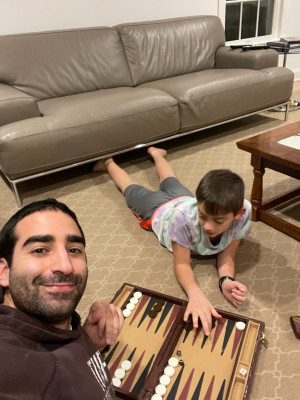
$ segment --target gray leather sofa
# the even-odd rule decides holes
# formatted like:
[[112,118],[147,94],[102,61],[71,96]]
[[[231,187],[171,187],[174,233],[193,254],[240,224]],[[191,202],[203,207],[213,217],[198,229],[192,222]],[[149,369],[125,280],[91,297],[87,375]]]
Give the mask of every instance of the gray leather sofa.
[[11,185],[19,205],[21,204],[16,185],[22,181],[152,143],[196,131],[241,117],[289,102],[292,91],[294,74],[286,68],[278,67],[278,54],[272,50],[247,51],[233,50],[225,44],[224,30],[218,17],[212,16],[195,16],[191,17],[125,24],[114,27],[102,27],[12,35],[0,37],[0,169]]

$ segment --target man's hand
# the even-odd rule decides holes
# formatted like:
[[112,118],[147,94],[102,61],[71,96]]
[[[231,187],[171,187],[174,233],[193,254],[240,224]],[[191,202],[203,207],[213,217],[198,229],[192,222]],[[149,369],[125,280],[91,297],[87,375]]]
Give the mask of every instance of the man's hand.
[[193,325],[196,329],[198,326],[198,319],[200,318],[205,335],[209,335],[211,331],[212,325],[212,316],[218,319],[222,317],[215,309],[207,299],[201,289],[199,287],[192,291],[194,292],[189,294],[189,300],[188,305],[186,311],[184,315],[184,321],[187,321],[190,314],[192,315],[193,321]]
[[247,290],[246,286],[237,281],[232,281],[228,279],[227,279],[223,281],[222,288],[222,292],[225,298],[236,307],[238,307],[246,300],[247,294]]
[[83,326],[92,341],[96,346],[100,351],[107,345],[113,345],[122,328],[124,320],[121,309],[109,303],[105,299],[105,301],[93,303],[89,311],[89,314]]

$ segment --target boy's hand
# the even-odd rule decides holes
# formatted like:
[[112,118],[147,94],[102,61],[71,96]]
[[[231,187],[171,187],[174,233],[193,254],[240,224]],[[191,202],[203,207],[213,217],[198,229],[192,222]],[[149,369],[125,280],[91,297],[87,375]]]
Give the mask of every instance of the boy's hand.
[[247,290],[246,286],[237,281],[232,281],[228,279],[225,279],[222,285],[222,291],[225,298],[236,307],[239,307],[246,300],[247,294]]
[[190,314],[192,315],[194,328],[198,328],[198,319],[200,318],[205,335],[207,336],[210,334],[212,325],[212,316],[218,319],[222,316],[218,313],[207,299],[201,289],[198,286],[197,289],[192,290],[194,292],[189,294],[189,300],[188,305],[186,311],[184,315],[184,321],[187,321]]

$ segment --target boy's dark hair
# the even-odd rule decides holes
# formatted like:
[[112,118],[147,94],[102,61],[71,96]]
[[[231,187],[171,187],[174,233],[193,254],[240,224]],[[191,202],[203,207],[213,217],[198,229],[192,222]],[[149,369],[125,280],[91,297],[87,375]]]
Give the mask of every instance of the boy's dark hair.
[[232,212],[235,216],[243,206],[244,198],[244,182],[238,175],[227,169],[220,169],[216,170],[213,170],[204,175],[199,184],[196,191],[197,203],[204,203],[204,207],[206,212],[211,215],[215,215],[226,214]]
[[47,198],[49,199],[33,202],[27,205],[16,212],[8,221],[4,226],[0,232],[0,258],[5,258],[7,262],[9,267],[11,266],[13,255],[15,245],[18,238],[15,233],[15,228],[18,222],[19,222],[27,216],[36,212],[43,211],[61,211],[64,213],[69,215],[75,222],[83,238],[85,246],[85,237],[82,229],[75,214],[67,205],[52,198]]

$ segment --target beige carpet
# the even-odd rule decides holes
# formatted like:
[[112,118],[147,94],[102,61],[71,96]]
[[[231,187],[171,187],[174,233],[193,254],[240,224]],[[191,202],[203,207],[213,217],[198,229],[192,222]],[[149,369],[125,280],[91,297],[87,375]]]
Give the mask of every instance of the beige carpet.
[[[187,298],[175,279],[172,268],[172,255],[158,243],[154,235],[141,229],[136,219],[127,208],[121,195],[106,174],[91,173],[91,164],[20,185],[24,204],[47,197],[54,197],[68,204],[77,214],[87,237],[87,250],[90,274],[86,293],[79,306],[79,311],[84,318],[92,301],[105,298],[110,299],[124,281],[182,298]],[[215,307],[264,321],[266,325],[265,333],[269,343],[268,350],[262,347],[256,370],[251,396],[251,400],[300,400],[300,343],[293,334],[289,320],[290,315],[300,315],[300,249],[299,242],[258,221],[252,224],[252,234],[244,240],[238,251],[236,262],[236,277],[248,286],[249,292],[248,300],[239,310],[235,310],[220,294],[214,259],[193,261],[194,273],[199,284]],[[246,199],[250,198],[253,177],[249,154],[236,148],[236,141],[300,119],[300,110],[290,113],[288,122],[283,122],[283,113],[269,112],[162,144],[168,151],[168,158],[179,178],[190,190],[194,191],[202,175],[212,168],[229,168],[242,175],[246,184]],[[143,149],[117,157],[118,161],[136,181],[151,188],[157,188],[158,182],[153,165]],[[273,196],[298,185],[296,180],[268,170],[264,178],[265,196]],[[1,202],[0,227],[17,208],[11,190],[0,178],[0,196]],[[279,212],[299,224],[300,220],[299,202]],[[295,86],[293,98],[300,100],[300,81]]]

